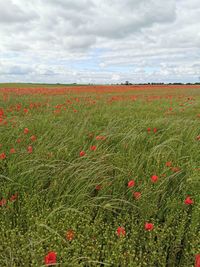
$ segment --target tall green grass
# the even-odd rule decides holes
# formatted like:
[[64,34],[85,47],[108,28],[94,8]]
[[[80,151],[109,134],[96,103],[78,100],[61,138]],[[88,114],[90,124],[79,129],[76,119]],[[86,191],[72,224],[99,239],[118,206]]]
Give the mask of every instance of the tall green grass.
[[[200,104],[200,94],[197,90],[193,92],[188,91],[185,96],[179,98],[180,94],[176,92],[172,98],[163,98],[147,101],[146,96],[141,94],[136,101],[129,100],[109,102],[111,95],[103,95],[99,98],[94,94],[87,96],[96,100],[96,104],[91,104],[82,95],[78,95],[79,103],[70,96],[30,96],[10,97],[6,102],[0,97],[0,107],[4,108],[7,125],[0,125],[0,154],[5,152],[7,157],[0,161],[0,199],[9,199],[13,194],[18,193],[17,200],[0,207],[0,267],[44,266],[44,258],[50,250],[57,253],[57,266],[108,266],[155,267],[194,267],[195,255],[200,253],[200,184],[199,180],[200,142],[196,139],[200,132],[200,120],[198,116]],[[28,107],[30,102],[45,103],[48,97],[49,104],[37,108],[29,109],[28,113],[23,112],[23,107]],[[124,237],[117,236],[116,231],[119,226],[123,226],[127,232]],[[144,227],[146,221],[153,223],[155,228],[151,231],[146,231]],[[66,240],[66,232],[71,229],[75,233],[72,241]],[[185,205],[184,200],[189,194],[194,201],[193,205]],[[168,161],[172,162],[172,167],[179,167],[177,172],[165,165]],[[133,191],[141,192],[141,198],[134,200]],[[150,177],[155,174],[159,177],[157,183],[153,184]],[[14,111],[16,103],[22,103],[21,111]],[[127,188],[129,180],[135,180],[134,188]],[[64,104],[59,113],[55,113],[57,104]],[[66,104],[66,98],[71,98],[73,109]],[[33,153],[27,154],[28,145],[33,145]],[[187,95],[194,94],[195,101],[189,101]],[[34,143],[30,139],[30,135],[35,135],[37,139]],[[96,136],[105,136],[106,140],[96,140]],[[8,153],[13,146],[16,150],[16,154]],[[97,147],[96,151],[89,151],[92,144]],[[79,151],[85,151],[86,155],[80,158]],[[24,135],[24,128],[28,128],[30,132]],[[21,143],[15,142],[20,137]],[[15,124],[10,121],[14,117]],[[147,128],[152,128],[149,134]],[[152,132],[156,128],[156,133]]]

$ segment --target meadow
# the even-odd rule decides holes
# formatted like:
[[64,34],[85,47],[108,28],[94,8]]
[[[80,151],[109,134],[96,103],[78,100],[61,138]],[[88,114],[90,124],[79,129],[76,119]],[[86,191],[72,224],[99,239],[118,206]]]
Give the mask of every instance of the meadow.
[[6,85],[0,87],[0,245],[0,267],[59,266],[74,267],[78,266],[147,267],[200,267],[200,261],[200,126],[200,86],[74,86],[62,87]]

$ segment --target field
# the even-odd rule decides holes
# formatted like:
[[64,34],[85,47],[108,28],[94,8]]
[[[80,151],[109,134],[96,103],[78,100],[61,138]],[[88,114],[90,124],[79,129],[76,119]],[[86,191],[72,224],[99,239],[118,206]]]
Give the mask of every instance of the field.
[[80,266],[181,267],[200,266],[200,152],[200,86],[76,86],[41,86],[2,85],[0,89],[0,234],[0,267],[42,266],[49,265],[72,267]]

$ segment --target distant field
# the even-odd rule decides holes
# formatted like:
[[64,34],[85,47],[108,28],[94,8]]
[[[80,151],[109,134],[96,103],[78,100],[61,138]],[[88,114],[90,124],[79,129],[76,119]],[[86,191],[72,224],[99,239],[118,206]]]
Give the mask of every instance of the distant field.
[[[0,83],[0,88],[40,88],[42,87],[47,88],[55,87],[72,86],[77,86],[77,84],[54,84],[38,83]],[[79,86],[81,86],[80,83]]]
[[75,84],[77,85],[51,84],[21,84],[10,83],[6,84],[0,84],[0,92],[5,93],[11,93],[23,95],[31,94],[29,95],[37,94],[58,95],[62,94],[62,95],[70,93],[74,94],[87,93],[94,93],[99,94],[110,93],[117,94],[132,93],[143,94],[144,91],[146,95],[147,94],[175,94],[180,93],[180,94],[184,93],[197,94],[200,89],[200,85],[127,85],[129,86],[123,85],[81,85]]
[[170,85],[158,86],[85,86],[11,84],[0,84],[0,237],[0,267],[43,266],[48,263],[70,267],[79,266],[146,267],[195,267],[195,258],[200,254],[200,179],[200,86],[185,85],[181,86]]

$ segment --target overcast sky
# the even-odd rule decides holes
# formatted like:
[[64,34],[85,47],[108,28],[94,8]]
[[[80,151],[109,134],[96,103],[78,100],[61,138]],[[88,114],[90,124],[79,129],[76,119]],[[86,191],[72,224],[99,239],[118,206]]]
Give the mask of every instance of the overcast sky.
[[68,83],[72,82],[83,83],[114,83],[123,82],[127,80],[134,83],[147,82],[200,82],[200,0],[0,0],[0,82],[31,82]]

